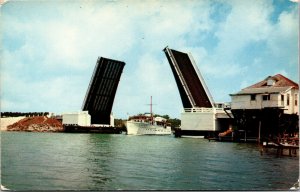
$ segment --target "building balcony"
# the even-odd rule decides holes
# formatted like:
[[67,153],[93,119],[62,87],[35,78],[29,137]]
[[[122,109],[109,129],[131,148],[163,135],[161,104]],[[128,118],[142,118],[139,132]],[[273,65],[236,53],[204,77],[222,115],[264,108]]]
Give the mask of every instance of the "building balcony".
[[285,108],[284,102],[278,101],[267,100],[265,101],[240,101],[232,102],[231,107],[231,109],[255,109],[272,108]]

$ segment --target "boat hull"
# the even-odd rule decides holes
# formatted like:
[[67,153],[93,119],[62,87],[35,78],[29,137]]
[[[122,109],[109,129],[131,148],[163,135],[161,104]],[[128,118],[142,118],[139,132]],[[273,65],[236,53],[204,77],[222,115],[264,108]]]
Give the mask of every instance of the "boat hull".
[[111,134],[121,134],[123,130],[121,128],[115,127],[105,127],[89,126],[71,125],[64,125],[64,132],[71,133],[94,133]]
[[127,121],[127,134],[130,135],[170,135],[172,134],[171,127],[169,126],[164,127],[164,126],[153,125],[149,124],[151,123],[143,122]]

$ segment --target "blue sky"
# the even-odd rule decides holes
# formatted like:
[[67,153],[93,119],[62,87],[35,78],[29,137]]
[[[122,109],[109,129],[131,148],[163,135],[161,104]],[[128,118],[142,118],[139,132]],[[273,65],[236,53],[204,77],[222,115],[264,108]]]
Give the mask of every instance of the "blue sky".
[[80,111],[96,61],[99,56],[120,60],[126,63],[118,88],[113,108],[114,118],[126,118],[130,115],[149,111],[150,96],[153,96],[153,109],[155,113],[179,118],[182,110],[182,105],[178,90],[171,70],[163,51],[166,46],[179,51],[191,53],[202,74],[215,102],[230,102],[230,94],[259,81],[270,75],[282,74],[298,83],[298,28],[299,22],[297,2],[288,0],[171,0],[148,0],[144,1],[132,0],[117,1],[113,0],[81,1],[7,1],[1,7],[1,111],[18,111],[22,112],[43,111],[58,113]]

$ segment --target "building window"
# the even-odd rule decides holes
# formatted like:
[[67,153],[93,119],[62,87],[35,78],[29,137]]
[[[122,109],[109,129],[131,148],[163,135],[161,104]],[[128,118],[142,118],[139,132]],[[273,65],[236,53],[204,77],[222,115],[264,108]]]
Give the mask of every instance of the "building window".
[[273,79],[268,79],[267,82],[267,86],[271,86],[275,85],[275,80]]
[[295,94],[295,106],[297,106],[298,102],[298,96],[299,95]]
[[251,101],[252,101],[256,100],[256,96],[257,95],[253,94],[251,96]]
[[281,101],[284,101],[284,95],[281,95]]
[[263,95],[262,98],[264,101],[270,100],[270,95]]
[[289,106],[290,102],[290,96],[291,95],[287,94],[287,106]]

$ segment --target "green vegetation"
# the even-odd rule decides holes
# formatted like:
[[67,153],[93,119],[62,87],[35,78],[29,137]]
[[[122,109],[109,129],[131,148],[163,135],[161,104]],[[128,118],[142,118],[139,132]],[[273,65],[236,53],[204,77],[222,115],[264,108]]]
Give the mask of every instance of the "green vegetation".
[[[168,120],[166,121],[172,124],[171,125],[172,128],[179,127],[181,123],[181,120],[176,118],[170,118],[169,115],[163,115],[156,114],[152,115],[155,117],[159,116],[164,118]],[[116,119],[114,120],[115,122],[115,126],[118,127],[124,128],[126,127],[125,124],[127,120],[128,119],[123,120],[125,119]],[[141,113],[140,115],[142,115]]]
[[123,129],[127,129],[126,128],[125,124],[127,120],[119,119],[114,119],[114,121],[115,127],[119,127]]
[[46,116],[50,113],[48,112],[1,112],[1,117],[15,117],[24,116],[28,117],[39,116]]
[[171,123],[171,127],[174,128],[179,127],[181,124],[181,120],[176,118],[172,119],[169,119],[168,122]]
[[154,114],[154,118],[155,117],[159,116],[164,118],[167,119],[167,122],[171,123],[171,127],[173,128],[178,127],[181,125],[181,120],[176,118],[170,118],[169,115],[164,115]]

